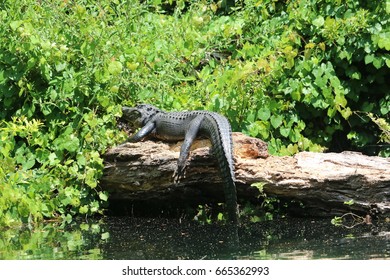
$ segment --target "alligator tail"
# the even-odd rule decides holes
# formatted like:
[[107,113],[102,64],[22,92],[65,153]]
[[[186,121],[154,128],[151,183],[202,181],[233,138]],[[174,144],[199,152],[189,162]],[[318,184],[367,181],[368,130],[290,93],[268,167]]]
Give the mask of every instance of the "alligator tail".
[[234,180],[235,180],[233,156],[233,143],[232,139],[231,126],[226,118],[217,114],[212,113],[206,116],[204,123],[204,128],[211,139],[213,152],[217,160],[221,173],[224,185],[224,192],[229,221],[235,224],[238,224],[238,210],[236,186]]

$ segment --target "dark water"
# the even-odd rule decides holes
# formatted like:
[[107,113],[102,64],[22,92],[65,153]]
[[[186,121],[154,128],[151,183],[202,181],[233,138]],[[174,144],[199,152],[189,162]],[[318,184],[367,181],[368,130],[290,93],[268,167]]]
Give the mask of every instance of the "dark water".
[[78,222],[64,227],[54,224],[47,224],[32,228],[27,227],[18,229],[0,231],[0,259],[390,259],[390,223],[384,223],[375,227],[368,225],[359,225],[352,229],[333,226],[328,219],[321,220],[305,219],[289,219],[242,225],[236,231],[230,227],[218,225],[201,225],[196,222],[160,219],[134,219],[126,217],[108,217],[103,219]]

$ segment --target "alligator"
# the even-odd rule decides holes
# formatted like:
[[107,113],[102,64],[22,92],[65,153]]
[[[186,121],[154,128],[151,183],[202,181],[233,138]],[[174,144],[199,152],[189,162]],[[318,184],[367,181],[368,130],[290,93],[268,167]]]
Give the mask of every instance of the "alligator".
[[125,142],[137,142],[149,135],[161,140],[173,141],[184,140],[181,148],[176,170],[173,175],[175,183],[184,176],[185,169],[191,146],[196,137],[206,137],[210,139],[212,144],[212,151],[216,158],[221,172],[221,176],[224,184],[224,192],[227,209],[228,221],[237,224],[239,219],[238,216],[237,195],[236,191],[233,156],[233,147],[231,127],[229,122],[225,117],[214,112],[206,111],[165,112],[151,105],[145,104],[141,104],[134,107],[122,107],[122,117],[132,128],[140,128],[140,130],[132,136]]

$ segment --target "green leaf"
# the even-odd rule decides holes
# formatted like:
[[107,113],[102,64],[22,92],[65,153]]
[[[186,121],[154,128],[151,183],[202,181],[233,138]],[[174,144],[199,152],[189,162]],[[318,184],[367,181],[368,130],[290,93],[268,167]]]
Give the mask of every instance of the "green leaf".
[[302,138],[302,135],[301,135],[299,130],[295,128],[290,131],[289,138],[291,142],[296,143]]
[[345,107],[347,106],[347,100],[344,95],[338,94],[336,94],[335,99],[334,101],[336,102],[334,103],[344,108]]
[[373,103],[365,102],[364,102],[362,106],[362,110],[365,112],[372,112],[373,108],[374,108],[374,104]]
[[31,155],[31,157],[30,155],[22,165],[24,170],[27,170],[32,168],[35,164],[35,156]]
[[61,203],[65,206],[70,205],[72,201],[72,199],[71,198],[66,196],[66,198],[65,196],[62,200],[61,198]]
[[352,110],[348,107],[346,108],[345,109],[340,111],[340,112],[343,117],[343,118],[347,120],[352,114]]
[[97,184],[97,180],[95,176],[96,176],[96,170],[91,168],[87,168],[85,180],[85,182],[88,186],[92,188],[96,188]]
[[283,118],[281,115],[272,115],[270,119],[271,124],[275,129],[279,127],[282,124]]
[[287,138],[289,136],[291,129],[291,127],[285,127],[283,126],[282,128],[281,126],[279,130],[281,135]]
[[291,94],[291,98],[296,101],[301,101],[301,92],[297,90],[294,90]]
[[122,63],[118,61],[110,61],[108,65],[108,70],[110,74],[115,75],[119,75],[122,71],[122,67],[123,69]]
[[259,109],[257,114],[258,114],[259,119],[265,121],[267,121],[270,117],[271,113],[269,109],[270,108],[264,107],[263,107]]
[[386,33],[381,33],[378,41],[378,45],[379,47],[388,51],[390,50],[390,32],[384,32]]
[[82,214],[87,214],[89,210],[89,207],[86,205],[79,207],[79,213]]
[[105,240],[109,239],[110,235],[110,233],[108,232],[103,233],[101,235],[101,239],[103,240]]
[[351,206],[356,202],[352,199],[348,200],[350,201],[344,201],[344,204],[347,205]]
[[30,210],[32,209],[29,208],[28,203],[24,198],[19,204],[18,207],[18,211],[20,215],[20,216],[24,217],[28,217],[30,213]]
[[66,68],[67,64],[66,62],[58,62],[60,63],[56,63],[55,66],[57,72],[61,72],[62,71]]
[[86,166],[87,162],[85,157],[82,153],[78,153],[76,157],[77,159],[77,164],[80,166],[78,167],[82,167]]
[[317,27],[319,28],[320,27],[324,25],[325,21],[324,17],[322,16],[321,16],[317,17],[317,18],[313,20],[312,24]]
[[261,182],[255,182],[257,183],[252,183],[251,186],[257,188],[261,194],[262,192],[263,194],[263,189],[266,184],[267,183]]
[[78,138],[72,134],[70,135],[64,139],[64,143],[63,141],[59,146],[60,149],[64,149],[69,151],[70,152],[74,152],[78,150],[80,143]]
[[23,20],[19,20],[15,21],[12,21],[10,24],[11,29],[14,31],[21,26],[24,22]]
[[372,63],[375,57],[373,54],[367,54],[365,57],[365,64],[369,64]]
[[99,203],[96,201],[92,201],[90,204],[90,210],[93,214],[94,213],[98,212],[100,207],[99,208]]
[[49,157],[48,155],[49,163],[52,166],[58,165],[57,164],[60,162],[55,153],[50,153]]
[[326,87],[327,83],[327,78],[319,76],[317,76],[315,80],[315,84],[319,87],[322,88]]
[[99,198],[103,201],[107,201],[108,200],[108,196],[107,193],[103,192],[99,192]]
[[385,61],[381,58],[383,57],[375,57],[373,61],[373,64],[375,68],[379,69],[383,66],[384,62]]
[[332,86],[332,87],[336,88],[340,87],[340,81],[337,76],[331,76],[330,78],[330,82]]

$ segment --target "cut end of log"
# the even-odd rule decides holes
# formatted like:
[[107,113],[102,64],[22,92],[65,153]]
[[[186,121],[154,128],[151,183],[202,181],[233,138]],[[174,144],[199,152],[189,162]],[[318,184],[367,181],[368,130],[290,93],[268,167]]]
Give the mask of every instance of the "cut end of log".
[[246,136],[245,134],[235,132],[232,136],[233,136],[234,150],[234,156],[244,159],[251,159],[266,158],[269,156],[267,143],[259,139]]

